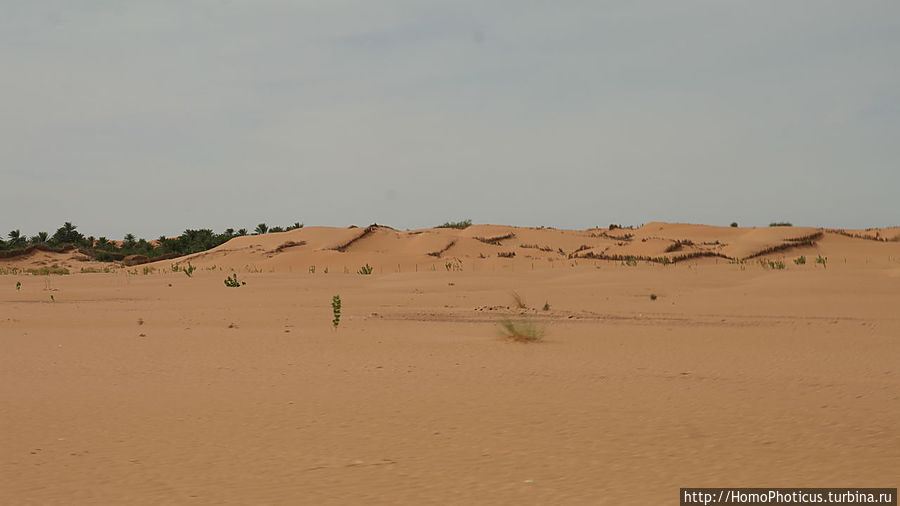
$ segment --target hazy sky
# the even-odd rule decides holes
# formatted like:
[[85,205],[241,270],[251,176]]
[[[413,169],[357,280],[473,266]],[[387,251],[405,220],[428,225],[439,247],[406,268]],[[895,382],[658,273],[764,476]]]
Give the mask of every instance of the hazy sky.
[[900,225],[900,2],[895,0],[599,1],[250,1],[0,0],[0,230],[53,231],[64,221],[74,221],[83,233],[120,237],[129,231],[148,238],[203,227],[222,229],[303,222],[309,225],[385,224],[411,229],[469,217],[475,222],[577,228],[613,223],[636,224],[654,220],[752,225],[787,219],[795,224],[854,227]]

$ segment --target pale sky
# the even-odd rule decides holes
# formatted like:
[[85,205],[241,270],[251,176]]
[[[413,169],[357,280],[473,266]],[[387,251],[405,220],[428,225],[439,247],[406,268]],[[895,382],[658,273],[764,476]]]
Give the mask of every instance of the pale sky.
[[900,225],[900,2],[895,0],[601,1],[250,1],[0,0],[0,235],[16,227],[30,235],[72,220],[83,233],[119,238],[129,232],[149,238],[180,233],[184,228],[252,228],[258,223],[348,226],[375,223],[416,229],[466,217],[480,223],[571,228],[664,221],[753,225],[785,220],[798,225],[856,227]]

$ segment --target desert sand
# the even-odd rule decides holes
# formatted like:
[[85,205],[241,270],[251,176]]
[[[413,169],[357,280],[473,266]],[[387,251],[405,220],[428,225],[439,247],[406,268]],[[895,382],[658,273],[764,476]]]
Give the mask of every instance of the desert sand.
[[[479,225],[463,229],[394,230],[388,227],[346,228],[308,227],[290,232],[240,237],[208,252],[109,272],[78,254],[41,252],[0,261],[0,462],[0,504],[677,504],[679,487],[896,487],[900,458],[900,242],[890,241],[900,229],[846,231],[796,227],[738,228],[652,222],[639,228],[564,230]],[[522,344],[502,338],[498,323],[505,319],[530,322],[545,330],[542,342]],[[53,265],[69,269],[71,275],[29,276],[21,270]],[[343,299],[340,326],[332,328],[331,297]],[[244,285],[232,289],[222,281],[234,273]],[[525,308],[515,306],[512,291],[523,297]],[[368,263],[372,275],[357,274]]]

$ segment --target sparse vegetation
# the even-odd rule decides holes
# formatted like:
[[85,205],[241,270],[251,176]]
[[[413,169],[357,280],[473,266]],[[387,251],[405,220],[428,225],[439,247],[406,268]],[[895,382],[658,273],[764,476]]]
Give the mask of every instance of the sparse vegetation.
[[16,290],[19,291],[20,291],[22,284],[20,281],[17,281],[16,286]]
[[507,339],[518,342],[537,342],[544,338],[544,328],[530,321],[522,320],[502,320],[499,324],[503,336]]
[[516,256],[516,254],[513,250],[508,252],[499,252],[498,251],[497,256],[503,258],[512,258]]
[[805,256],[801,256],[796,258],[792,261],[797,265],[805,265],[806,263],[806,258]]
[[630,257],[626,257],[622,263],[622,265],[631,266],[631,267],[636,266],[638,262],[637,258],[633,256],[628,256]]
[[358,274],[363,275],[368,275],[372,274],[373,270],[373,267],[368,264],[363,265],[365,266],[360,267],[359,271],[358,269]]
[[474,239],[487,244],[499,246],[501,245],[501,241],[516,237],[514,233],[509,233],[504,235],[489,237],[473,237]]
[[516,307],[520,309],[528,309],[524,298],[520,294],[513,290],[510,294]]
[[186,266],[181,266],[181,268],[182,272],[190,278],[196,269],[195,265],[194,267],[189,261]]
[[774,261],[769,259],[765,259],[759,258],[758,263],[764,268],[769,268],[775,270],[781,270],[785,269],[785,265],[783,261]]
[[98,268],[90,267],[82,267],[80,269],[80,273],[110,273],[115,271],[109,267],[103,267],[102,269]]
[[792,223],[788,222],[773,222],[769,224],[769,227],[793,227]]
[[49,275],[66,275],[70,274],[69,270],[65,268],[54,265],[50,267],[45,266],[37,269],[32,268],[30,269],[26,269],[25,272],[29,274],[36,275],[44,276]]
[[239,282],[236,273],[233,273],[224,280],[225,286],[230,287],[239,287],[246,284],[246,282]]
[[736,228],[740,225],[736,222],[732,222],[730,225],[731,227]]
[[827,257],[824,257],[820,255],[818,255],[816,261],[817,264],[819,264],[823,265],[823,267],[827,268]]
[[447,271],[462,271],[462,260],[458,258],[455,258],[451,261],[445,262],[445,267]]
[[540,251],[547,252],[551,252],[554,250],[549,246],[540,246],[537,244],[520,244],[519,247],[521,248],[532,249],[536,249]]
[[443,224],[434,228],[443,228],[464,229],[470,227],[472,224],[472,220],[470,219],[460,221],[456,222],[446,222]]
[[549,303],[549,301],[547,301],[542,308],[543,311],[550,311],[551,307]]
[[339,295],[334,295],[332,298],[332,305],[333,317],[332,324],[335,329],[339,326],[341,315],[341,299]]

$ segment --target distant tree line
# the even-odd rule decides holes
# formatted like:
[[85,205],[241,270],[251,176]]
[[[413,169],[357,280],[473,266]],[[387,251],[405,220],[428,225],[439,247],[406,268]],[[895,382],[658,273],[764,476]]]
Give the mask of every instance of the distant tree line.
[[[40,245],[52,248],[61,248],[69,245],[89,251],[96,260],[111,261],[120,255],[142,255],[152,258],[169,254],[185,255],[205,251],[220,245],[235,237],[249,235],[246,228],[237,229],[229,228],[218,234],[211,229],[186,229],[179,237],[170,238],[163,236],[152,242],[129,233],[124,236],[121,242],[110,240],[106,237],[85,236],[77,230],[77,226],[67,221],[52,235],[46,232],[41,232],[29,237],[17,229],[8,232],[6,241],[0,237],[0,250],[18,250],[33,245]],[[298,222],[285,227],[276,226],[270,228],[264,223],[260,223],[254,230],[254,235],[287,231],[302,228],[304,224]]]

